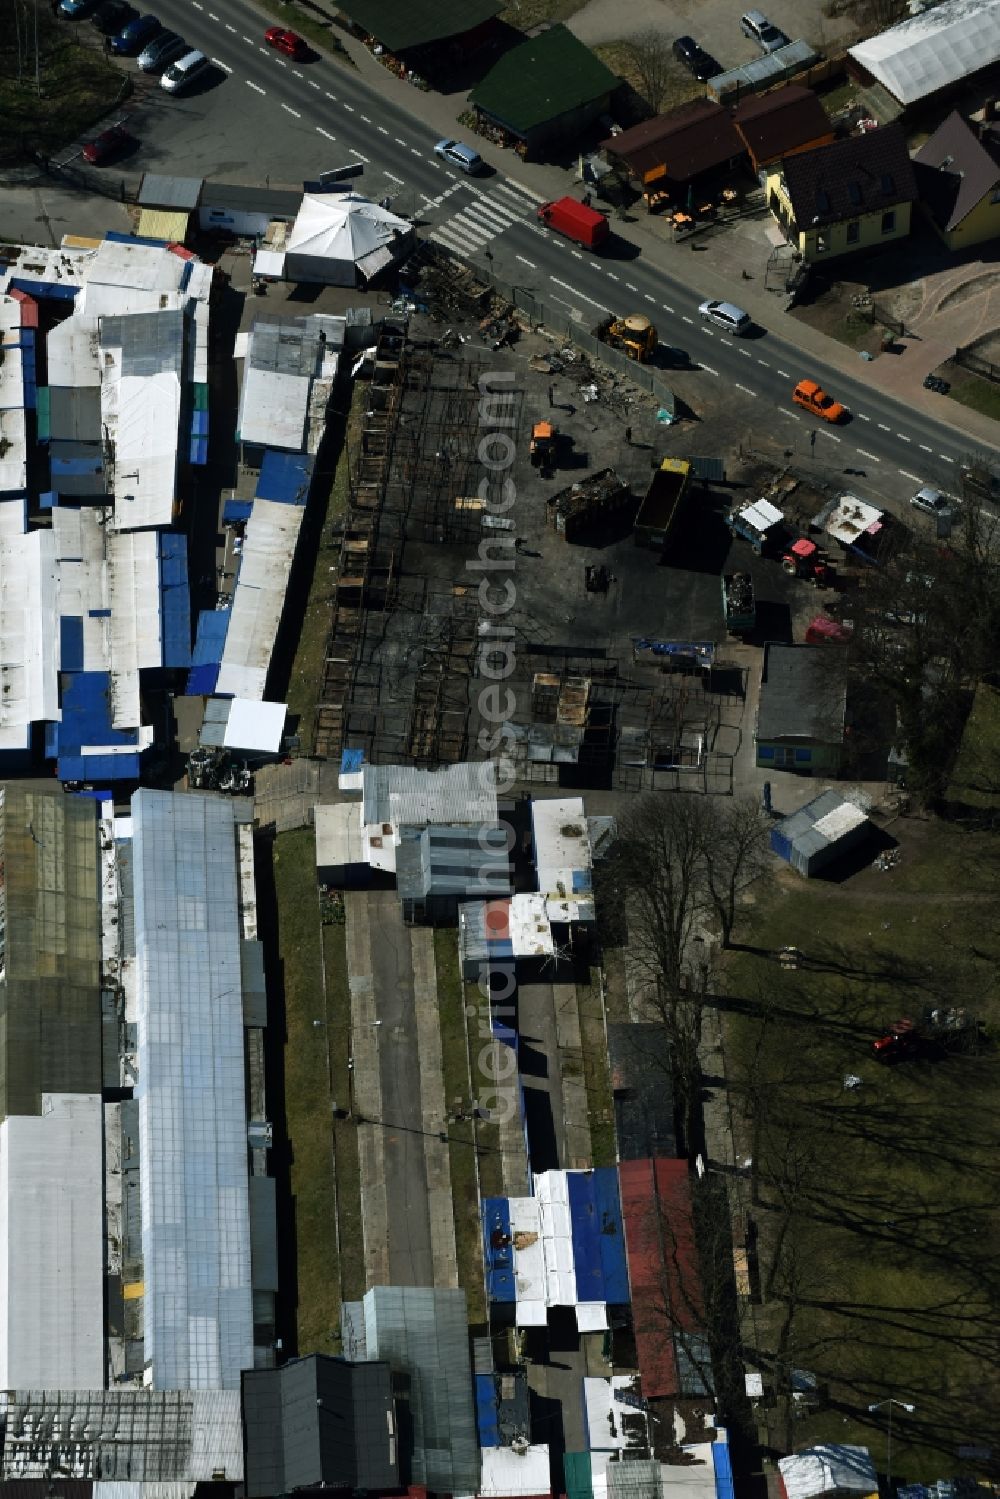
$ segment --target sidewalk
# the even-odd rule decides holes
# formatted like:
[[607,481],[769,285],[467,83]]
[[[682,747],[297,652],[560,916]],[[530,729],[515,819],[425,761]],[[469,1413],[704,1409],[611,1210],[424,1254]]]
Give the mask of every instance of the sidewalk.
[[[623,227],[626,237],[640,247],[645,262],[677,278],[700,295],[735,301],[771,332],[801,350],[806,375],[809,358],[827,364],[885,396],[906,402],[912,411],[965,432],[978,445],[1000,449],[1000,426],[991,419],[922,388],[923,378],[953,352],[939,337],[925,340],[899,340],[902,352],[881,354],[869,362],[850,349],[781,310],[779,297],[765,291],[759,279],[743,281],[743,249],[737,240],[723,232],[695,242],[702,248],[692,253],[691,241],[673,244],[663,219],[648,219],[640,211],[629,215]],[[393,76],[360,41],[339,29],[336,34],[356,65],[358,77],[373,93],[418,117],[443,136],[462,133],[456,119],[466,105],[465,95],[423,92]],[[499,173],[549,198],[579,191],[574,174],[558,167],[520,161],[514,154],[478,137],[474,143],[484,160]],[[332,16],[337,9],[329,0],[317,0],[317,7]]]

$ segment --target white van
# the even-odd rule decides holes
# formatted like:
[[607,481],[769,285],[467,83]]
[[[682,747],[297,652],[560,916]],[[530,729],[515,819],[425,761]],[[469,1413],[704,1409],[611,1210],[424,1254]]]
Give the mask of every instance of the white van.
[[698,310],[701,315],[722,329],[734,334],[744,334],[751,326],[751,318],[745,311],[728,302],[711,300],[700,304]]
[[763,13],[758,10],[750,10],[743,15],[740,22],[742,32],[750,40],[756,43],[765,54],[770,54],[789,44],[789,38],[778,28],[773,25]]
[[205,54],[197,50],[191,50],[179,58],[164,72],[160,80],[161,87],[171,93],[179,92],[203,76],[212,66]]

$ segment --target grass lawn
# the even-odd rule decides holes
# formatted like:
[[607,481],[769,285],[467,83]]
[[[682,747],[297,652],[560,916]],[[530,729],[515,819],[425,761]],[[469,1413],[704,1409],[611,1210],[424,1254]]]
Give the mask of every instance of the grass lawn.
[[[1000,1313],[1000,1280],[995,1257],[1000,1114],[996,1107],[998,1056],[994,1043],[978,1055],[937,1054],[883,1068],[871,1056],[870,1043],[893,1019],[942,1004],[967,1005],[997,1036],[1000,1011],[996,966],[1000,950],[997,839],[927,820],[905,819],[892,824],[903,858],[889,875],[867,868],[842,885],[781,873],[753,907],[741,950],[729,954],[723,1002],[726,1067],[738,1114],[749,1076],[760,1129],[743,1122],[736,1153],[754,1156],[761,1202],[755,1207],[763,1304],[754,1308],[754,1339],[764,1371],[804,1367],[818,1376],[827,1393],[818,1412],[789,1424],[783,1438],[797,1448],[828,1439],[870,1445],[877,1465],[885,1467],[885,1417],[866,1407],[893,1394],[917,1407],[894,1418],[893,1478],[920,1482],[975,1470],[956,1448],[994,1441],[1000,1376],[990,1333]],[[784,969],[771,954],[790,943],[803,954],[798,969]]]
[[[646,98],[641,76],[636,68],[627,38],[598,44],[591,49],[611,70],[629,84],[640,98]],[[663,113],[691,100],[705,96],[705,86],[697,81],[681,64],[670,61],[668,65],[668,80],[666,92],[657,112]]]
[[576,991],[579,1011],[584,1075],[587,1097],[593,1165],[597,1167],[614,1166],[617,1161],[613,1105],[601,992],[601,977],[599,968],[591,968],[589,985],[577,984]]
[[565,21],[582,8],[587,0],[512,0],[500,14],[500,19],[517,28],[527,30],[547,22]]
[[[486,1320],[484,1273],[482,1257],[476,1121],[462,1120],[449,1125],[449,1153],[459,1281],[466,1294],[470,1324],[483,1324]],[[457,934],[453,929],[434,930],[434,947],[445,1097],[449,1106],[455,1097],[470,1097],[469,1059],[465,1009],[465,995],[458,962]]]
[[352,449],[360,428],[368,392],[367,382],[355,382],[351,389],[351,403],[345,418],[340,424],[339,444],[336,432],[325,439],[337,453],[334,467],[329,476],[329,490],[325,502],[316,496],[316,505],[326,503],[309,593],[288,685],[289,714],[296,720],[303,754],[312,754],[317,703],[322,689],[323,669],[331,623],[332,575],[330,569],[339,558],[340,542],[335,532],[347,508],[349,492],[348,448]]
[[273,862],[277,908],[279,957],[282,965],[286,1021],[284,1057],[286,1121],[291,1151],[291,1186],[294,1202],[297,1261],[297,1353],[339,1351],[340,1270],[337,1246],[337,1216],[331,1124],[331,1103],[328,1058],[328,1026],[314,1026],[315,1019],[324,1020],[324,945],[315,880],[313,830],[308,828],[282,834],[275,839]]
[[0,135],[0,165],[29,160],[33,151],[50,157],[94,126],[108,111],[131,94],[129,77],[105,57],[99,44],[91,45],[91,29],[86,22],[60,21],[40,4],[37,13],[41,93],[35,91],[33,33],[29,75],[18,81],[16,40],[13,24],[5,24],[0,42],[0,116],[6,123]]
[[1000,752],[1000,690],[983,681],[977,688],[973,706],[966,724],[947,793],[948,803],[980,813],[990,812],[995,816],[1000,804],[1000,782],[996,769]]
[[996,420],[1000,420],[1000,384],[955,371],[959,378],[951,385],[949,396],[964,406]]

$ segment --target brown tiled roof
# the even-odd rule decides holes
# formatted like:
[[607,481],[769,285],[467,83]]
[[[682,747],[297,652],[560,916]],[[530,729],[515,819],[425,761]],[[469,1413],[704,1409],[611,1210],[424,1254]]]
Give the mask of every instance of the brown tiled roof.
[[683,183],[744,153],[744,145],[736,131],[729,112],[714,101],[700,98],[667,114],[655,117],[602,142],[602,148],[609,156],[623,161],[634,175],[640,178],[655,167],[664,165],[671,180]]
[[982,140],[957,111],[953,111],[916,154],[914,158],[919,195],[941,229],[946,232],[956,228],[983,197],[1000,183],[1000,139],[995,132],[989,132]]
[[790,84],[769,94],[747,97],[733,111],[734,124],[756,162],[771,161],[832,133],[832,125],[818,97],[807,87]]
[[907,150],[905,136],[899,124],[891,124],[865,134],[785,158],[781,167],[796,223],[802,229],[836,223],[915,200],[917,193],[915,175]]

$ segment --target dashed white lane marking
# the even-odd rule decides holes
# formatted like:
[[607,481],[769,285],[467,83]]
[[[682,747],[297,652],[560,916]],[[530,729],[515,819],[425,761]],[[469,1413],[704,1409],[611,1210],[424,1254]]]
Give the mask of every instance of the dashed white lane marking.
[[919,444],[920,448],[924,451],[930,453],[934,450],[929,445]]
[[200,11],[204,11],[204,7],[199,2],[199,0],[192,0],[194,7]]
[[644,299],[652,303],[656,300],[654,298],[650,293],[644,294]]
[[343,106],[348,112],[353,113],[355,112],[354,107],[349,104],[344,102]]
[[208,17],[214,21],[219,22],[220,18],[218,15],[212,12],[208,12]]
[[755,397],[757,393],[749,388],[738,383],[736,383],[736,388],[746,394],[752,397]]
[[210,61],[228,74],[231,74],[233,70],[232,67],[217,57],[211,56]]
[[274,56],[273,61],[284,68],[287,68],[288,64],[282,59]]
[[768,362],[758,358],[755,360],[758,364],[765,368],[771,368]]
[[670,314],[674,314],[674,309],[670,306],[666,304],[661,304],[663,310]]
[[790,419],[801,422],[802,418],[798,413],[790,412],[786,412],[786,416],[790,417]]
[[746,357],[749,359],[753,357],[748,351],[739,348],[738,352],[742,357]]
[[861,420],[870,423],[872,419],[864,413],[859,412],[854,414]]
[[609,278],[617,283],[620,279],[613,273],[608,270],[607,274]]
[[912,438],[904,434],[897,432],[896,435],[898,439],[903,441],[909,444],[912,443]]
[[287,112],[296,118],[301,118],[301,114],[289,105],[286,103],[282,102],[281,107]]
[[702,326],[699,330],[706,336],[711,337],[715,337],[714,331]]
[[877,423],[879,429],[888,432],[892,430],[887,424]]
[[527,266],[532,269],[537,269],[537,265],[529,260],[517,254],[514,258],[519,262]]
[[242,38],[244,41],[254,47],[256,44],[255,40],[249,36],[243,33]]
[[693,325],[693,319],[685,315],[682,315],[682,320],[689,325]]
[[301,80],[305,76],[299,71],[293,68],[293,75]]
[[509,179],[518,191],[524,194],[538,203],[543,203],[547,201],[545,195],[541,194],[527,186],[514,179]]
[[388,171],[383,168],[383,175],[395,183],[403,185],[405,180]]
[[380,125],[377,125],[376,128],[380,134],[387,136],[389,132],[386,128]]
[[638,294],[638,288],[634,285],[630,283],[625,283],[627,289],[632,292]]
[[266,90],[262,87],[261,87],[251,80],[245,80],[246,84],[255,91],[262,95],[266,95]]
[[322,127],[316,127],[317,132],[330,141],[334,141],[336,137]]
[[363,122],[370,125],[372,122],[370,118],[362,114],[360,117]]
[[711,375],[718,377],[718,371],[712,367],[701,365],[700,368]]
[[394,137],[395,143],[405,148],[407,144],[402,138]]
[[575,297],[579,298],[602,311],[608,310],[604,305],[555,277],[550,275],[549,280],[559,287],[568,291]]
[[861,456],[872,461],[881,461],[878,456],[866,450],[858,448],[856,450],[860,456]]
[[411,154],[413,154],[419,157],[423,154],[419,149],[414,147],[410,147]]
[[899,470],[900,475],[913,482],[919,483],[921,482],[919,476],[904,470],[900,469]]
[[602,270],[604,269],[599,262],[589,261],[588,264],[596,270]]
[[579,252],[571,250],[571,255],[578,260],[582,260],[583,258],[582,254]]
[[944,461],[948,462],[950,464],[955,464],[955,459],[946,455],[938,453],[938,457]]
[[818,429],[818,435],[826,437],[834,442],[839,443],[843,440],[838,436],[824,429]]
[[224,23],[226,30],[233,34],[236,34],[236,28],[229,23]]
[[365,163],[366,164],[370,164],[370,159],[359,151],[353,148],[351,151],[352,156]]
[[787,371],[778,368],[777,373],[783,378],[790,379],[791,377]]
[[336,103],[336,96],[332,92],[328,91],[324,91],[326,97],[332,101]]
[[320,89],[320,85],[314,80],[310,79],[309,82],[311,87],[318,90]]

